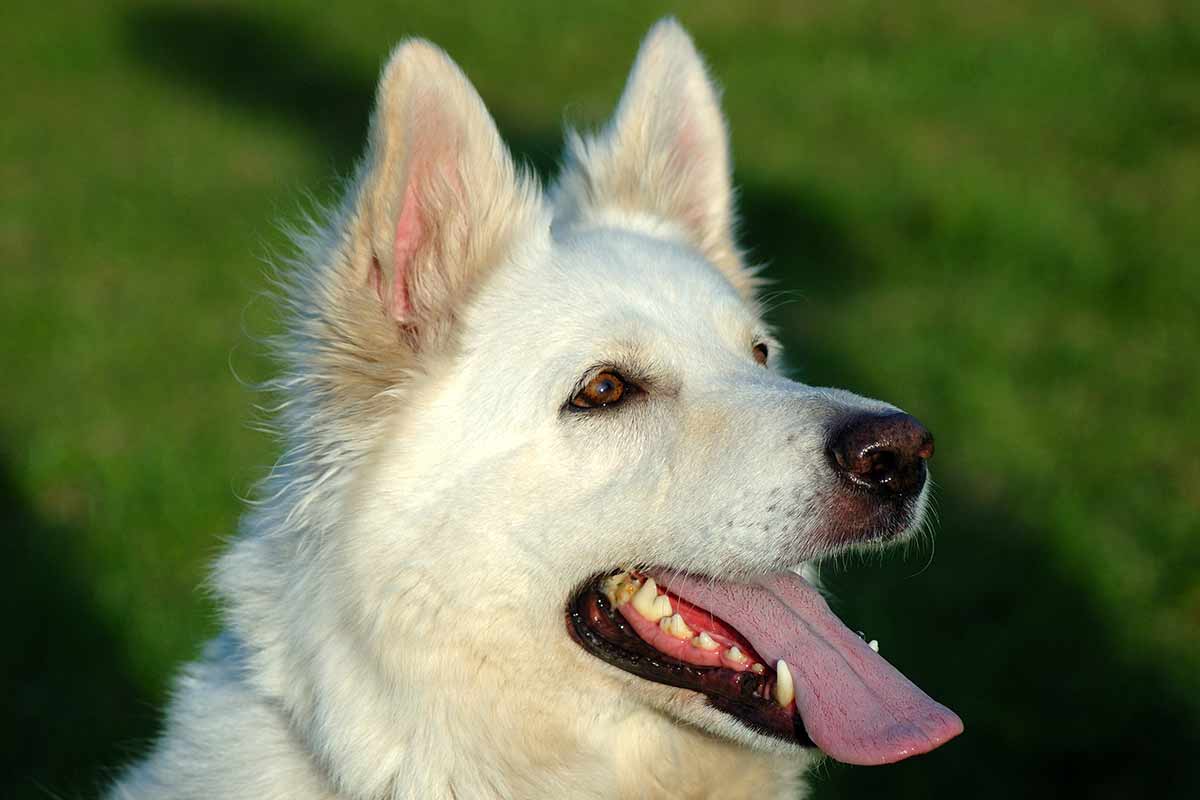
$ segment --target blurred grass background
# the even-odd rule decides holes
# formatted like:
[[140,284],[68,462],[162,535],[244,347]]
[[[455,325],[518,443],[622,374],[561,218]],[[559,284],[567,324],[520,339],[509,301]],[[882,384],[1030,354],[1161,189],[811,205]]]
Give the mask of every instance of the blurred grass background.
[[273,331],[261,258],[284,243],[276,223],[296,219],[301,191],[328,199],[361,147],[376,70],[397,38],[419,33],[446,47],[475,82],[516,150],[544,171],[554,168],[563,120],[595,125],[610,113],[642,33],[661,14],[677,10],[726,89],[748,244],[787,295],[774,312],[800,378],[886,398],[914,412],[937,433],[940,525],[936,545],[828,570],[840,614],[881,641],[885,655],[966,720],[967,734],[933,754],[883,769],[824,767],[815,778],[817,798],[966,796],[974,798],[1200,796],[1200,370],[1200,5],[1193,2],[741,2],[663,6],[651,3],[334,3],[64,2],[8,6],[0,36],[6,75],[0,83],[0,359],[10,379],[0,397],[0,514],[4,623],[0,796],[86,798],[155,735],[169,675],[214,631],[213,607],[203,588],[206,566],[234,529],[242,495],[273,459],[271,441],[248,428],[255,396],[238,383],[271,374],[253,338]]

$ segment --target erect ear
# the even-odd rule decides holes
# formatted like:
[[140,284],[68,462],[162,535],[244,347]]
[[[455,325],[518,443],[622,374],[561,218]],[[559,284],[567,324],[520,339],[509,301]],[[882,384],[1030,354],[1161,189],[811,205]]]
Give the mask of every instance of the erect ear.
[[554,190],[555,225],[602,222],[609,211],[650,214],[676,226],[693,245],[718,267],[745,298],[751,299],[757,283],[753,271],[746,268],[734,240],[733,196],[728,136],[716,89],[689,36],[674,19],[659,21],[644,39],[612,121],[598,136],[584,138],[571,131],[568,136],[566,167]]
[[421,40],[411,40],[397,47],[383,71],[371,125],[368,152],[360,173],[358,195],[351,225],[353,270],[363,286],[370,286],[381,310],[417,348],[446,327],[480,273],[501,261],[517,235],[530,229],[542,209],[538,185],[518,172],[482,100],[455,63],[440,48]]

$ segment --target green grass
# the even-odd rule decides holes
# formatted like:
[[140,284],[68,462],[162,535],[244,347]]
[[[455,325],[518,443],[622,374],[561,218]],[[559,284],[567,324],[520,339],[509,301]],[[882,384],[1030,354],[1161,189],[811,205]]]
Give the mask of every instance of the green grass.
[[[749,245],[787,295],[774,312],[800,377],[886,398],[916,413],[938,434],[939,534],[931,546],[829,571],[840,614],[881,640],[887,656],[966,719],[967,734],[933,754],[885,769],[822,769],[816,797],[1116,797],[1200,794],[1200,376],[1200,6],[1187,2],[855,3],[716,3],[680,11],[725,87]],[[261,257],[283,243],[275,223],[295,218],[302,190],[328,198],[361,146],[375,72],[394,40],[415,32],[443,44],[470,74],[518,151],[544,169],[555,162],[561,120],[599,123],[613,105],[642,31],[668,8],[539,2],[517,11],[486,3],[442,3],[439,10],[275,1],[271,3],[38,3],[7,10],[0,37],[6,72],[0,93],[0,361],[9,376],[0,399],[0,497],[4,510],[3,797],[86,796],[153,735],[171,671],[214,630],[213,607],[203,588],[206,565],[235,529],[241,495],[272,459],[272,442],[249,429],[255,395],[238,382],[271,374],[253,339],[272,330]]]

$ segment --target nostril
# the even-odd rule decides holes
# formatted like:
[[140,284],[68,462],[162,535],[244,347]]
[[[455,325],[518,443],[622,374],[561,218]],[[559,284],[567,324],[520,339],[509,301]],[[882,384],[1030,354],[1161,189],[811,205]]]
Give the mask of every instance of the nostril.
[[863,476],[869,480],[882,482],[892,477],[895,473],[899,465],[899,458],[896,453],[890,450],[878,450],[871,453],[867,458],[866,469]]
[[926,477],[925,460],[932,456],[934,447],[932,434],[912,416],[899,412],[882,414],[859,414],[843,420],[829,440],[827,455],[833,469],[857,485],[876,493],[888,495],[909,495],[918,493],[923,487]]

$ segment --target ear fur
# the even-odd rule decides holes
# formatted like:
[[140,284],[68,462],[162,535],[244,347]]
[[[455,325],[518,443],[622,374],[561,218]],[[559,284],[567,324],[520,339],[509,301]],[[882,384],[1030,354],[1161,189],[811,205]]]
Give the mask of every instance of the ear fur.
[[746,267],[734,240],[734,214],[728,134],[715,87],[689,36],[673,18],[658,21],[643,41],[612,121],[597,137],[583,137],[571,131],[568,135],[566,165],[553,194],[556,227],[601,222],[612,211],[648,214],[677,226],[690,243],[708,258],[746,299],[751,301],[758,283],[753,270]]
[[440,49],[424,40],[409,40],[397,46],[381,74],[366,152],[343,204],[327,221],[293,237],[303,256],[282,282],[290,318],[287,333],[278,343],[292,375],[278,384],[306,396],[301,405],[337,408],[379,401],[380,395],[405,380],[423,353],[448,340],[457,311],[486,271],[503,261],[518,237],[549,227],[539,184],[517,169],[480,97],[454,62]]
[[421,39],[405,42],[395,50],[380,79],[359,199],[355,240],[355,266],[374,289],[387,314],[403,328],[424,339],[449,317],[480,270],[498,262],[515,234],[533,222],[541,206],[539,188],[518,171],[482,101],[456,64],[439,48]]

